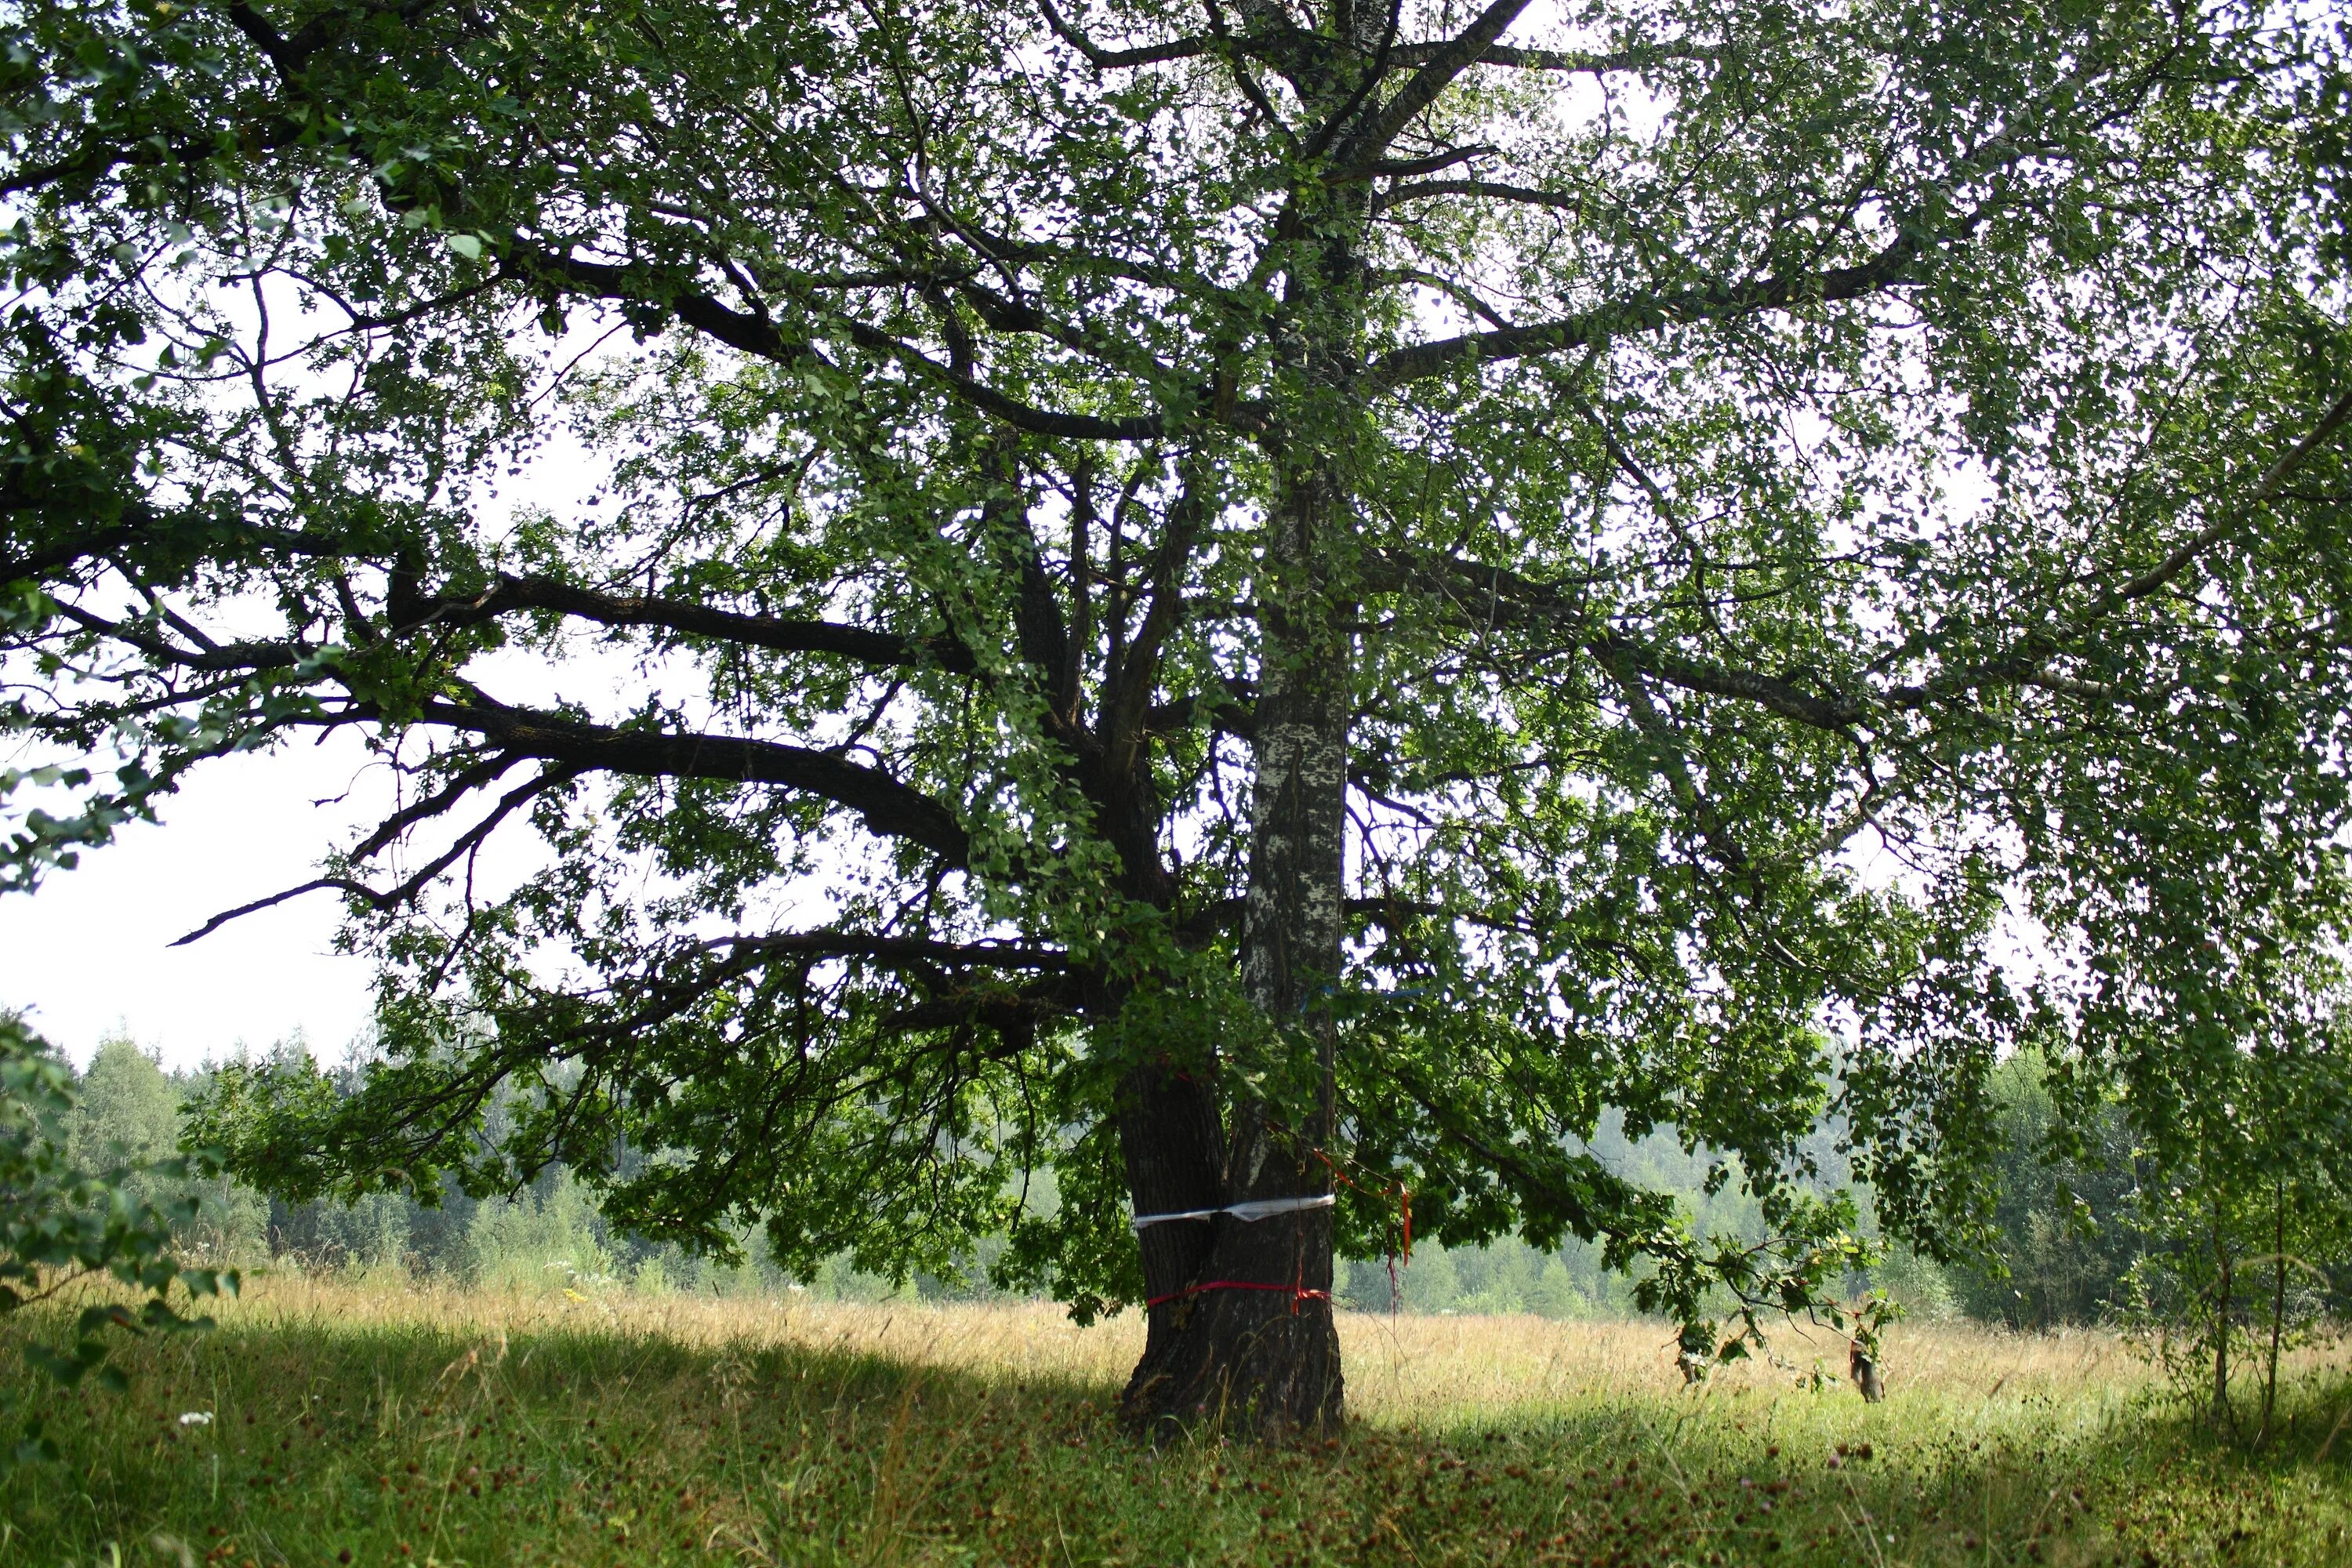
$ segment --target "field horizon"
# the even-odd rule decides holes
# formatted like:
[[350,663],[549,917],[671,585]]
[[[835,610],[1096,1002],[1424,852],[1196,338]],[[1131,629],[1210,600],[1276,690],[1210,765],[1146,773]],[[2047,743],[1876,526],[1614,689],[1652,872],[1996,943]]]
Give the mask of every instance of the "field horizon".
[[1142,1341],[1136,1313],[1080,1330],[1051,1304],[856,1303],[562,1290],[524,1295],[271,1274],[220,1310],[211,1332],[136,1342],[121,1354],[131,1391],[56,1398],[49,1427],[65,1458],[0,1481],[0,1565],[73,1562],[265,1564],[1040,1563],[1731,1563],[2339,1564],[2352,1558],[2352,1403],[2340,1344],[2305,1350],[2280,1436],[2258,1457],[2221,1442],[2168,1398],[2145,1359],[2106,1330],[2023,1335],[1958,1323],[1900,1323],[1885,1342],[1888,1401],[1868,1406],[1843,1379],[1843,1338],[1783,1329],[1770,1354],[1685,1388],[1662,1324],[1342,1313],[1350,1417],[1340,1437],[1284,1448],[1192,1436],[1153,1450],[1118,1432],[1112,1405]]

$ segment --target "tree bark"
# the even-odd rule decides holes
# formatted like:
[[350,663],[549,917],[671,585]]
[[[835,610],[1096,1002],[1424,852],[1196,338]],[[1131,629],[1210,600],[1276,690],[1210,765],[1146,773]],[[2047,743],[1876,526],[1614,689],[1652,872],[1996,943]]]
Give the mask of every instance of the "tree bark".
[[2263,1378],[2261,1426],[2256,1447],[2266,1446],[2270,1438],[2274,1413],[2285,1316],[2286,1275],[2284,1183],[2283,1179],[2274,1184],[2273,1284],[2267,1362]]
[[[1217,1113],[1204,1089],[1198,1107],[1170,1079],[1138,1087],[1126,1144],[1138,1214],[1328,1194],[1330,1171],[1317,1155],[1332,1136],[1335,1030],[1329,994],[1340,973],[1350,643],[1321,565],[1328,530],[1346,526],[1330,474],[1319,466],[1294,489],[1276,521],[1268,567],[1270,600],[1256,724],[1251,858],[1244,932],[1243,991],[1286,1049],[1311,1051],[1318,1100],[1307,1128],[1280,1127],[1262,1101],[1240,1098],[1224,1137],[1212,1205],[1199,1145]],[[1333,1311],[1333,1215],[1328,1205],[1245,1222],[1230,1216],[1149,1226],[1140,1233],[1149,1301],[1147,1349],[1126,1391],[1123,1408],[1129,1424],[1150,1432],[1206,1425],[1276,1438],[1335,1431],[1343,1415],[1343,1385]]]
[[2213,1240],[2217,1268],[2213,1304],[2212,1414],[2216,1424],[2234,1432],[2236,1424],[2229,1394],[2229,1345],[2234,1300],[2233,1261],[2223,1237],[2221,1209],[2217,1201],[2213,1224]]

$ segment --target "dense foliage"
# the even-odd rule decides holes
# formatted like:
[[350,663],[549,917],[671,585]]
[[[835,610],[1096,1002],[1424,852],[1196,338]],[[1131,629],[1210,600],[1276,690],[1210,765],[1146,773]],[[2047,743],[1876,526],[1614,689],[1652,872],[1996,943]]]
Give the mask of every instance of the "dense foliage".
[[[387,766],[397,798],[308,886],[350,900],[350,940],[382,956],[385,1057],[356,1097],[294,1074],[226,1079],[208,1125],[256,1175],[295,1194],[459,1179],[478,1193],[563,1161],[628,1227],[724,1252],[754,1223],[784,1264],[940,1269],[992,1230],[1007,1285],[1046,1283],[1085,1310],[1151,1298],[1155,1337],[1280,1326],[1286,1303],[1199,1290],[1287,1283],[1290,1317],[1332,1279],[1326,1218],[1125,1229],[1126,1215],[1329,1193],[1341,1251],[1378,1253],[1411,1205],[1423,1236],[1594,1240],[1709,1352],[1720,1291],[1749,1308],[1819,1304],[1863,1258],[1853,1203],[1811,1182],[1810,1131],[1833,1114],[1884,1226],[1941,1256],[1988,1234],[1986,1072],[2007,1044],[2039,1040],[2078,1103],[2120,1095],[2155,1165],[2186,1172],[2247,1060],[2334,1058],[2327,955],[2342,927],[2347,576],[2346,40],[2327,14],[2226,4],[1696,5],[1244,5],[739,7],[718,0],[409,5],[81,2],[35,5],[7,23],[5,425],[0,541],[14,730],[53,771],[15,773],[6,877],[28,886],[214,756],[354,731]],[[1586,1146],[1612,1107],[1633,1137],[1666,1126],[1754,1194],[1769,1239],[1701,1236]],[[2042,932],[2041,975],[1996,961],[2007,916]],[[1280,1395],[1297,1421],[1337,1412],[1336,1373]],[[521,870],[484,847],[520,831],[543,847]],[[1046,1216],[1022,1195],[1049,1168],[1064,1201]]]

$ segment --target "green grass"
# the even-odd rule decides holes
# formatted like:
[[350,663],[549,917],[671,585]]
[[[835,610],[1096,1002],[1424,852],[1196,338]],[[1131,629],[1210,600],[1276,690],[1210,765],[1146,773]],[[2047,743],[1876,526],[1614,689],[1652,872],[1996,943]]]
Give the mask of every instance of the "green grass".
[[[890,1358],[856,1348],[855,1334],[666,1332],[594,1310],[469,1323],[392,1302],[338,1310],[332,1297],[302,1312],[236,1311],[213,1333],[135,1347],[131,1394],[52,1396],[51,1429],[66,1458],[0,1481],[0,1565],[107,1563],[278,1564],[1035,1563],[1394,1563],[2149,1564],[2352,1563],[2352,1429],[2333,1435],[2348,1388],[2306,1394],[2284,1438],[2257,1461],[2207,1441],[2196,1426],[2092,1380],[2046,1377],[2024,1398],[1923,1384],[1867,1408],[1843,1386],[1812,1391],[1751,1381],[1696,1396],[1622,1373],[1540,1402],[1416,1405],[1389,1395],[1335,1443],[1287,1451],[1197,1441],[1154,1453],[1121,1438],[1108,1418],[1115,1385],[1099,1372],[1045,1373],[983,1336],[958,1364]],[[921,1343],[957,1332],[952,1310],[910,1320]]]

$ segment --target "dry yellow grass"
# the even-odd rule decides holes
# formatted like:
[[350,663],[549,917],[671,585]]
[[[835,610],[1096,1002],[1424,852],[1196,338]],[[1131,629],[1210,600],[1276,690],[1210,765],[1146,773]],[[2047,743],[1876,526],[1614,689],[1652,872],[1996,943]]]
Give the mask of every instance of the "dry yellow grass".
[[[435,1329],[457,1337],[517,1335],[564,1328],[593,1329],[708,1349],[778,1347],[869,1355],[992,1380],[1050,1379],[1115,1389],[1141,1352],[1142,1320],[1134,1311],[1081,1329],[1053,1304],[835,1303],[793,1295],[756,1298],[483,1292],[427,1284],[400,1289],[291,1274],[261,1278],[219,1313],[225,1323],[348,1326],[372,1322]],[[1512,1413],[1625,1397],[1684,1395],[1670,1334],[1659,1323],[1556,1321],[1531,1316],[1395,1316],[1345,1312],[1339,1318],[1350,1409],[1370,1419],[1400,1425]],[[2063,1400],[2102,1414],[2147,1388],[2150,1369],[2113,1332],[2098,1329],[2019,1335],[1964,1323],[1902,1323],[1889,1332],[1883,1359],[1892,1385],[1908,1399],[1929,1397],[1960,1410],[2021,1400]],[[1768,1356],[1718,1371],[1697,1397],[1772,1402],[1821,1376],[1843,1378],[1846,1342],[1830,1329],[1796,1324],[1776,1330]]]

